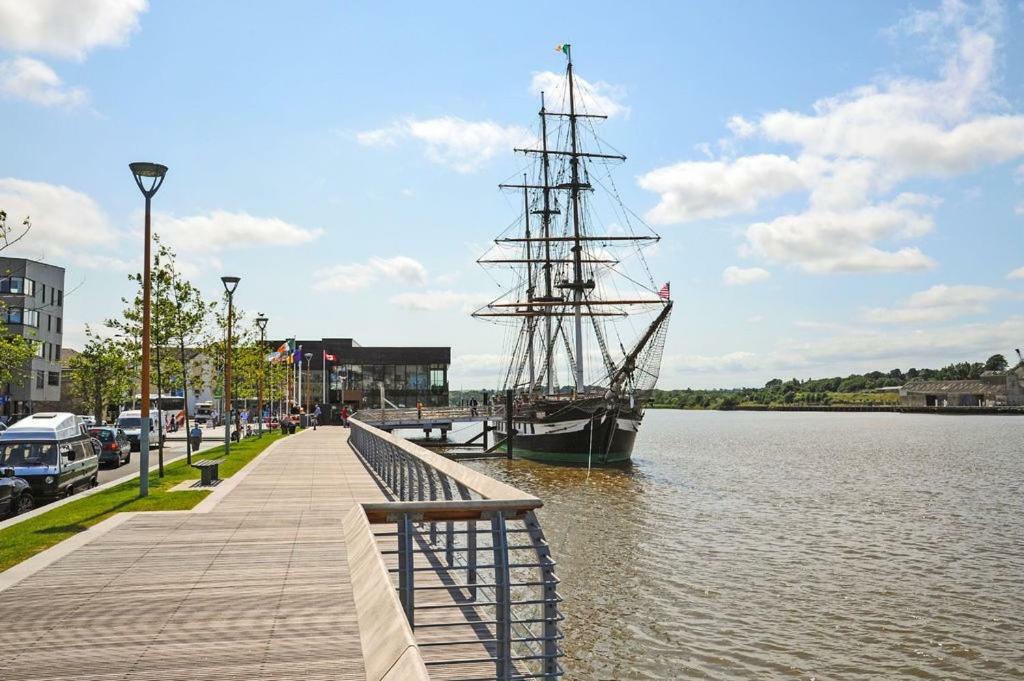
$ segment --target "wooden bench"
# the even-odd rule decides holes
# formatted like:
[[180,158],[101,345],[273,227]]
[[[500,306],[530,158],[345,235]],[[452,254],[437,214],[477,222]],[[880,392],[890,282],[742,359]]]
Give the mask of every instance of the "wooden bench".
[[203,460],[192,462],[191,467],[201,470],[201,486],[211,486],[217,480],[219,480],[219,466],[223,461],[223,459]]

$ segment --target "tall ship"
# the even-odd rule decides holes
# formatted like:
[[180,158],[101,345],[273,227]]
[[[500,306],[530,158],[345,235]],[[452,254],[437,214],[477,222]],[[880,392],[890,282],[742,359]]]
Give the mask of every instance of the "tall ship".
[[[608,466],[628,464],[647,405],[658,377],[672,306],[669,284],[656,285],[644,255],[661,237],[621,202],[610,170],[627,159],[597,135],[597,128],[608,116],[599,109],[602,101],[574,71],[570,45],[557,47],[566,57],[565,78],[550,92],[541,94],[537,140],[530,148],[514,149],[527,159],[525,174],[499,187],[512,193],[520,214],[478,261],[506,282],[504,293],[473,313],[474,317],[506,326],[502,395],[512,395],[513,451],[523,458],[559,464]],[[497,435],[507,436],[502,422]],[[549,111],[546,100],[557,104]]]

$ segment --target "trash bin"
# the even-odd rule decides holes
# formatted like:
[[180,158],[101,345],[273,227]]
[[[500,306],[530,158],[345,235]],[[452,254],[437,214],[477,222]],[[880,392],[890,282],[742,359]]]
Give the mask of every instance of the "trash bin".
[[300,414],[300,424],[302,428],[306,428],[310,427],[309,418],[309,414]]

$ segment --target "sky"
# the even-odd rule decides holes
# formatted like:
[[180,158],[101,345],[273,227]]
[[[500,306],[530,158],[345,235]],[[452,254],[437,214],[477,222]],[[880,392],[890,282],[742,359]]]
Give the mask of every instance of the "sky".
[[660,388],[757,386],[774,377],[804,378],[982,360],[1024,345],[1024,2],[912,2],[520,3],[230,2],[118,0],[0,0],[0,206],[14,223],[30,215],[34,228],[7,252],[66,266],[65,347],[81,347],[86,328],[118,313],[142,261],[142,199],[126,166],[136,160],[161,162],[171,169],[153,204],[155,229],[177,252],[185,273],[211,298],[219,292],[221,274],[239,275],[238,306],[268,315],[271,337],[353,337],[365,345],[451,345],[451,387],[492,387],[501,373],[502,328],[468,317],[475,305],[500,293],[497,281],[474,262],[516,217],[518,205],[495,186],[522,172],[525,161],[511,151],[535,129],[539,90],[566,67],[554,45],[572,43],[574,64],[594,107],[610,115],[599,134],[629,157],[614,173],[624,203],[663,237],[647,262],[657,281],[671,281],[674,301]]

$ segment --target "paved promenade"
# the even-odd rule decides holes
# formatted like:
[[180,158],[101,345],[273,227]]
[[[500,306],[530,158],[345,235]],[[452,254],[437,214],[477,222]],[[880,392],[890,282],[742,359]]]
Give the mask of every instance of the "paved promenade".
[[[0,603],[6,624],[0,628],[0,677],[7,680],[209,679],[218,681],[268,679],[366,679],[363,656],[341,520],[356,502],[386,499],[347,444],[346,430],[327,427],[291,436],[274,445],[244,471],[221,484],[212,495],[193,511],[121,514],[70,541],[79,545],[47,565],[15,582],[33,562],[0,575]],[[52,552],[33,559],[36,565],[53,557]]]

